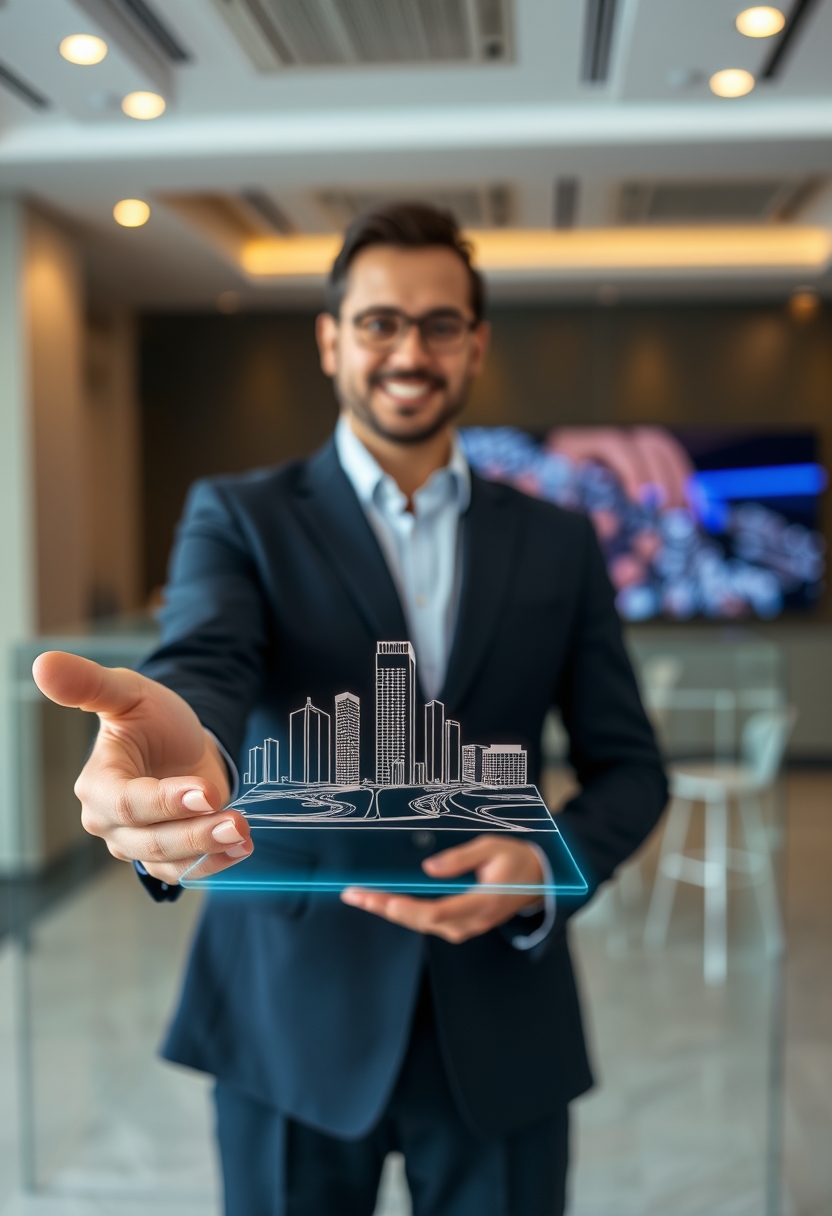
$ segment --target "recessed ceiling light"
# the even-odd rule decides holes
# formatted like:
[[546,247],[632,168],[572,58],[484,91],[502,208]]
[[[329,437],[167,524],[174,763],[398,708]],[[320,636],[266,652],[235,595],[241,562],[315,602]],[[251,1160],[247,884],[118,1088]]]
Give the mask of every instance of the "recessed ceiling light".
[[755,6],[742,11],[736,19],[736,28],[743,35],[754,38],[767,38],[781,31],[785,24],[785,16],[779,9],[769,6]]
[[107,44],[98,36],[87,34],[75,34],[64,38],[59,45],[60,54],[68,61],[77,65],[93,65],[99,63],[106,57],[108,50]]
[[133,228],[143,226],[150,217],[150,209],[147,203],[139,199],[123,199],[114,206],[113,215],[116,222],[122,226]]
[[154,119],[163,114],[166,108],[165,99],[160,95],[152,92],[136,91],[125,96],[122,102],[122,110],[126,115],[135,119],[146,120]]
[[719,97],[732,98],[743,96],[751,92],[755,85],[755,78],[751,73],[743,69],[724,69],[711,76],[709,83],[711,91]]

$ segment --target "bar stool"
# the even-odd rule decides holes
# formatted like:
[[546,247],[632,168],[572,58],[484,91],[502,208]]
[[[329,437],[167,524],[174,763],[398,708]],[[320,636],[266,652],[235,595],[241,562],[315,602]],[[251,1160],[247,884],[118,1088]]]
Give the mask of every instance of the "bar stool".
[[[757,712],[748,719],[742,733],[740,763],[692,763],[671,767],[671,802],[644,932],[645,946],[665,944],[677,886],[680,881],[703,887],[705,910],[704,943],[704,977],[707,984],[723,984],[727,974],[727,900],[729,871],[743,873],[754,887],[769,957],[782,950],[783,935],[769,841],[760,806],[760,795],[770,789],[775,781],[796,716],[794,708]],[[692,805],[698,801],[705,805],[705,849],[700,854],[684,852]],[[729,809],[737,806],[746,848],[729,848]]]

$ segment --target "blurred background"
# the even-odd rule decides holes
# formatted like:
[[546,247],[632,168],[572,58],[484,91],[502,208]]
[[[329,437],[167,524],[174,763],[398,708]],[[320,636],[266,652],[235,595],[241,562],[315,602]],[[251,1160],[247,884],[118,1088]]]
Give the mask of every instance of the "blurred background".
[[[578,1103],[572,1210],[581,1216],[822,1215],[832,1211],[832,614],[824,567],[832,523],[827,478],[832,446],[832,3],[796,0],[750,9],[728,0],[0,0],[0,1164],[0,1213],[219,1212],[205,1080],[154,1060],[199,902],[195,894],[160,909],[80,826],[72,787],[92,734],[82,715],[45,704],[28,675],[33,656],[53,644],[114,664],[133,665],[151,648],[168,553],[187,489],[195,477],[274,463],[312,451],[331,432],[337,409],[317,359],[312,323],[341,230],[360,210],[389,199],[423,199],[451,210],[468,233],[488,283],[494,348],[463,419],[465,450],[479,472],[590,514],[602,542],[646,702],[673,770],[674,800],[661,830],[574,925],[600,1087]],[[554,716],[546,724],[546,795],[555,808],[571,787],[562,728]],[[399,1160],[390,1158],[377,1213],[401,1216],[410,1209]],[[727,887],[727,912],[708,896]]]

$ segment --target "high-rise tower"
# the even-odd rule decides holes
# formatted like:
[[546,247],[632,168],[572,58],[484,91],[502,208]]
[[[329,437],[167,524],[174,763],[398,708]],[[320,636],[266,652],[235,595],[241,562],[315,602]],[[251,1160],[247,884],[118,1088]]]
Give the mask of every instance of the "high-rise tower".
[[360,780],[360,699],[347,691],[335,696],[335,779],[337,784],[342,785],[358,784]]
[[433,699],[425,707],[425,761],[426,781],[430,783],[443,783],[445,779],[445,749],[444,742],[445,708],[443,703]]
[[462,780],[461,761],[461,728],[459,722],[451,719],[446,719],[444,731],[444,779],[447,784],[458,783]]
[[381,642],[377,642],[376,668],[376,782],[381,785],[413,784],[415,757],[415,654],[410,642]]
[[289,742],[290,764],[290,780],[312,784],[330,781],[330,715],[312,706],[311,699],[307,698],[306,706],[290,714],[290,737]]

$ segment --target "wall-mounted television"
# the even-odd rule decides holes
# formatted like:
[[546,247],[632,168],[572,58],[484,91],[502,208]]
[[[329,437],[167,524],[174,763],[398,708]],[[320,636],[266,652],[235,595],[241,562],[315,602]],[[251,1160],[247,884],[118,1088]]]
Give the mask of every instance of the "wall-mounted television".
[[555,428],[543,436],[508,427],[462,429],[462,444],[472,468],[483,477],[512,484],[522,491],[591,516],[604,552],[620,615],[627,621],[753,618],[771,620],[787,609],[807,610],[816,604],[823,591],[825,541],[818,530],[819,499],[828,478],[818,460],[816,436],[811,432],[621,427]]

